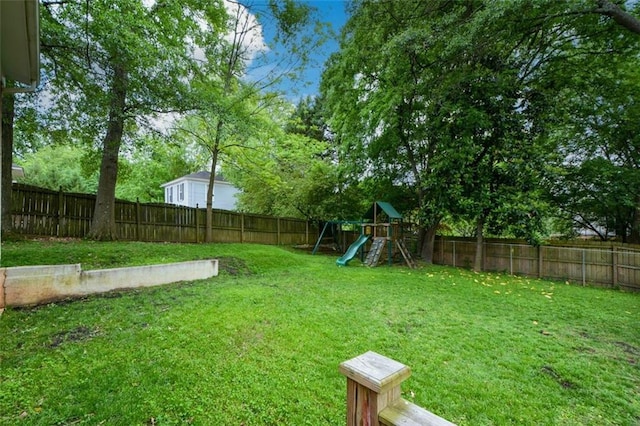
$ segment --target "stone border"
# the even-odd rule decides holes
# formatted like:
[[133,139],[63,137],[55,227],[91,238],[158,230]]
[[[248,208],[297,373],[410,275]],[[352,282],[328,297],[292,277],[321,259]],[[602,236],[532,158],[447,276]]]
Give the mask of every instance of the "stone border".
[[155,286],[184,281],[190,281],[209,278],[218,275],[218,259],[210,259],[166,264],[98,270],[82,271],[81,264],[32,266],[0,268],[0,309],[11,306],[15,307],[32,306],[58,300],[108,292],[114,290]]

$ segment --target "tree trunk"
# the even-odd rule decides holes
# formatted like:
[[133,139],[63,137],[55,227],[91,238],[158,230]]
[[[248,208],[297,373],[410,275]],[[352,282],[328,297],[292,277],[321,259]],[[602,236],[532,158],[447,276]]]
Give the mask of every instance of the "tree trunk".
[[421,229],[421,257],[426,263],[431,264],[433,263],[434,248],[436,232],[437,228],[439,224],[437,223],[429,227]]
[[99,181],[94,213],[90,231],[88,237],[99,240],[117,240],[117,233],[115,219],[115,192],[117,180],[119,150],[121,145],[124,128],[127,85],[127,73],[123,66],[118,64],[113,67],[114,73],[111,90],[111,101],[109,113],[109,120],[106,134],[103,141],[103,150]]
[[1,177],[1,198],[0,202],[1,206],[1,230],[4,235],[12,231],[11,201],[12,199],[12,164],[13,142],[14,108],[14,104],[15,98],[13,94],[4,94],[2,101],[2,153],[1,166],[2,170]]
[[218,154],[216,149],[212,155],[211,170],[207,192],[206,219],[206,235],[205,242],[212,242],[213,238],[212,232],[213,220],[213,211],[212,213],[213,205],[214,190],[215,178],[215,172],[217,161]]
[[213,216],[212,212],[214,192],[215,172],[217,165],[221,135],[221,130],[223,126],[223,121],[219,119],[216,126],[216,132],[213,146],[211,150],[212,157],[210,175],[209,183],[207,191],[206,220],[206,231],[205,242],[212,242],[213,238],[212,233],[212,226]]
[[474,261],[474,265],[473,270],[476,272],[481,272],[483,263],[483,253],[484,237],[483,232],[485,217],[484,213],[478,218],[476,224],[476,247]]

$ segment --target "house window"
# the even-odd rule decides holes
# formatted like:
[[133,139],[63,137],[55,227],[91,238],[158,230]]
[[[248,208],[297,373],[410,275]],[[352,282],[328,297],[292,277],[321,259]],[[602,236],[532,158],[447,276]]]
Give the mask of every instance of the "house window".
[[167,197],[168,203],[172,203],[173,201],[173,187],[168,187],[167,190]]
[[178,187],[178,201],[184,201],[184,183],[181,183]]

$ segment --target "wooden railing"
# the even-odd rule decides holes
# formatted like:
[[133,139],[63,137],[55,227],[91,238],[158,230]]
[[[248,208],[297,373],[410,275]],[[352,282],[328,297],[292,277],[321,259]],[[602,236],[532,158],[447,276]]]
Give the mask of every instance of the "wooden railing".
[[380,425],[391,426],[454,426],[456,425],[406,400],[401,397],[401,383],[411,375],[410,367],[374,352],[370,351],[342,363],[339,368],[340,372],[347,377],[347,426],[376,426]]

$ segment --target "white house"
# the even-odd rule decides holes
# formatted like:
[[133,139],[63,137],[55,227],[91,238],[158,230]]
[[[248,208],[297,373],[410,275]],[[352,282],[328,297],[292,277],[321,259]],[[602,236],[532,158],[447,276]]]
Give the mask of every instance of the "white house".
[[[210,172],[204,171],[199,171],[176,179],[161,185],[164,189],[164,199],[165,203],[183,206],[206,208],[206,197],[210,176]],[[237,201],[236,195],[241,191],[218,175],[215,178],[214,185],[213,208],[225,210],[235,210]]]
[[24,171],[24,169],[20,166],[18,166],[14,164],[12,164],[12,182],[16,182],[17,177],[18,178],[21,178],[25,176]]

